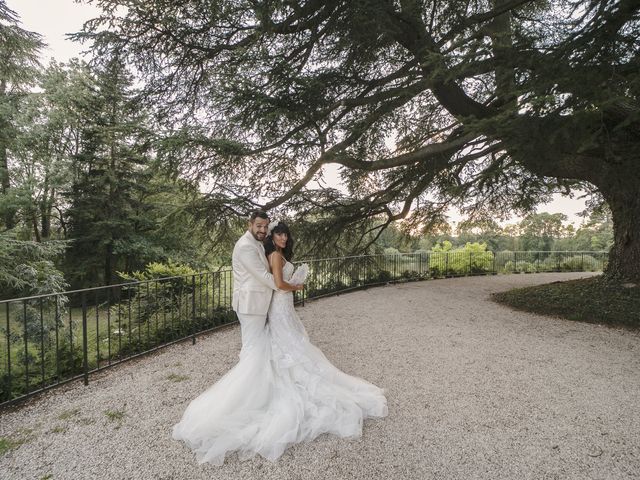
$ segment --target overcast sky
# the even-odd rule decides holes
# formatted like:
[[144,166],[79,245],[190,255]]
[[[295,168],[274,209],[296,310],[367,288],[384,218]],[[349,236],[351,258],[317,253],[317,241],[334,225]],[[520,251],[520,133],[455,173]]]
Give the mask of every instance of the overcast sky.
[[65,38],[65,34],[79,31],[85,21],[97,16],[99,10],[91,5],[74,3],[74,0],[6,0],[7,6],[19,14],[24,28],[41,34],[48,46],[42,53],[43,62],[52,57],[59,61],[66,61],[75,56],[79,56],[84,47]]
[[[42,53],[42,57],[44,64],[51,58],[64,62],[75,56],[80,56],[85,47],[66,39],[65,34],[79,31],[84,22],[98,15],[99,11],[96,7],[83,3],[79,4],[72,0],[6,0],[9,7],[20,15],[24,28],[41,34],[48,46]],[[580,224],[583,220],[575,214],[584,210],[584,200],[571,199],[556,195],[552,202],[538,207],[539,212],[546,211],[552,213],[563,213],[567,215],[572,223]],[[329,173],[326,180],[337,179],[334,168],[329,169],[334,171]],[[451,221],[459,221],[459,215],[451,211]],[[515,216],[508,224],[518,220]]]

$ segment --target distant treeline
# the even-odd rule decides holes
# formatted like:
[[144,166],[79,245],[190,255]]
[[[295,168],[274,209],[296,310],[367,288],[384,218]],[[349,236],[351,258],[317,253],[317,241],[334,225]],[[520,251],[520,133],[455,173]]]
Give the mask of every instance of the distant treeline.
[[561,213],[536,213],[528,215],[520,222],[502,227],[495,221],[475,222],[461,222],[455,232],[451,230],[433,234],[419,235],[403,232],[400,226],[392,225],[384,231],[376,244],[388,254],[393,249],[403,253],[461,248],[470,243],[486,243],[486,249],[494,252],[509,251],[608,251],[613,243],[613,225],[609,211],[592,212],[581,226],[576,227],[572,224],[567,224],[567,216]]

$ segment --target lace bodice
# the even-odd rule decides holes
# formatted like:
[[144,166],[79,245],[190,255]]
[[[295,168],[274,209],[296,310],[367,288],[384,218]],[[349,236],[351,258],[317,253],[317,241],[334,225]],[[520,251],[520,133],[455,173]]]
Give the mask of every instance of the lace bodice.
[[294,265],[290,262],[285,260],[285,264],[283,268],[283,279],[288,282],[291,278],[295,269]]
[[[291,278],[295,269],[294,265],[282,257],[285,262],[285,263],[283,267],[283,281],[288,282]],[[278,253],[274,253],[271,255],[279,255]],[[271,263],[271,256],[269,259],[270,265]]]

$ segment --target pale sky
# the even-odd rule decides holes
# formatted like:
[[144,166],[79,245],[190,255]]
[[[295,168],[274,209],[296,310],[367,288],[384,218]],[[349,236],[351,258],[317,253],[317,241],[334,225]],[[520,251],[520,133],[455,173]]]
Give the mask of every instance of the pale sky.
[[65,38],[65,34],[78,32],[81,28],[84,22],[98,15],[99,11],[95,6],[75,3],[74,0],[6,0],[8,7],[18,13],[24,28],[41,34],[48,46],[42,53],[42,58],[45,63],[52,57],[61,62],[65,62],[74,56],[78,57],[85,48]]
[[[99,11],[95,6],[82,3],[77,3],[73,0],[5,0],[8,6],[19,14],[24,28],[41,34],[48,46],[43,52],[42,61],[46,64],[51,57],[59,61],[64,63],[75,56],[80,56],[82,51],[87,48],[65,38],[65,34],[79,31],[84,22],[98,15]],[[557,194],[552,202],[538,207],[538,212],[546,211],[550,213],[563,213],[568,216],[569,222],[579,225],[583,220],[576,215],[585,208],[584,200],[567,198]],[[329,166],[326,177],[327,183],[338,183],[337,168]],[[460,215],[453,211],[449,213],[451,221],[456,222],[460,221]],[[514,216],[511,220],[502,223],[516,223],[519,219]]]

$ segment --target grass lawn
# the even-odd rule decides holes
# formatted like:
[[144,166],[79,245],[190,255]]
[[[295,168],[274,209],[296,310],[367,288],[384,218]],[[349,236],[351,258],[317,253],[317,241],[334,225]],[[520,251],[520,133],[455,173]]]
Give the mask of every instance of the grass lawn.
[[492,298],[498,302],[518,309],[541,314],[557,316],[571,320],[617,326],[622,326],[633,329],[640,329],[640,285],[629,284],[625,286],[608,284],[600,276],[583,279],[561,282],[559,281],[547,284],[517,289],[493,294]]

